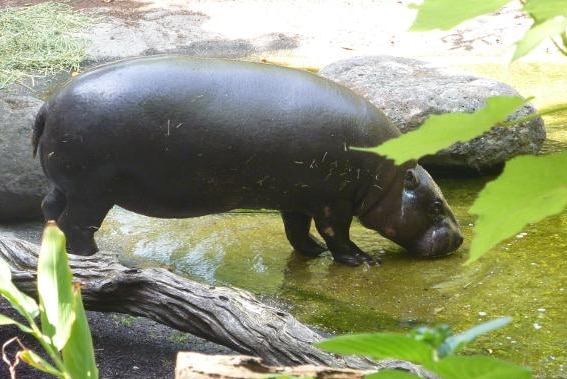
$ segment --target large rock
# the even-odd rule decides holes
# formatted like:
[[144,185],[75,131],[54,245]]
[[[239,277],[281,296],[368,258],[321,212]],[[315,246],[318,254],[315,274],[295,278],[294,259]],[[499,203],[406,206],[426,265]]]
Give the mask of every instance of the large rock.
[[0,221],[10,221],[20,219],[41,218],[40,203],[48,188],[47,181],[40,167],[39,161],[32,158],[31,138],[31,126],[42,101],[29,96],[19,96],[0,94]]
[[[418,128],[430,115],[454,112],[472,112],[483,106],[487,97],[498,95],[520,95],[513,88],[506,84],[495,80],[480,77],[464,72],[435,65],[419,60],[388,56],[374,56],[348,59],[331,64],[320,71],[321,75],[343,84],[366,97],[379,108],[404,132]],[[507,159],[520,154],[532,154],[538,152],[545,139],[545,129],[541,117],[513,127],[497,127],[477,138],[465,143],[459,143],[432,156],[424,157],[420,162],[426,166],[436,169],[442,169],[487,172],[500,168]],[[528,104],[519,109],[511,118],[515,118],[536,112],[534,107]]]

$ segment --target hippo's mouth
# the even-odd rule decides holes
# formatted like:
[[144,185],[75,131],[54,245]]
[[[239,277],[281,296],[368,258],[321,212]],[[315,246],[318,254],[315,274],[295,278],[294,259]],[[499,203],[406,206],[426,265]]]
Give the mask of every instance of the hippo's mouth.
[[459,233],[452,233],[445,230],[435,230],[430,233],[428,233],[420,240],[415,245],[406,247],[411,254],[421,257],[428,258],[435,258],[444,257],[450,255],[461,246],[463,239],[462,235]]

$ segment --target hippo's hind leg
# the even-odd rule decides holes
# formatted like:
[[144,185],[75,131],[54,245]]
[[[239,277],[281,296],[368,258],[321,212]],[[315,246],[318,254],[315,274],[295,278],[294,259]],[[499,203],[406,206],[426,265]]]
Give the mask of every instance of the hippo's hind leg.
[[286,236],[293,248],[298,252],[304,255],[314,257],[319,255],[328,249],[325,246],[314,238],[310,233],[311,222],[312,218],[308,215],[300,212],[282,211],[281,213],[284,224]]
[[94,234],[100,227],[106,215],[113,205],[111,202],[104,199],[80,198],[68,196],[66,206],[58,220],[59,226],[66,235],[69,253],[80,255],[91,255],[99,251],[94,240]]
[[353,218],[350,204],[346,203],[329,205],[322,208],[320,212],[315,215],[315,223],[318,231],[324,239],[335,261],[341,263],[352,266],[356,266],[366,262],[370,264],[379,264],[379,261],[363,251],[351,241],[349,236],[350,226]]
[[44,198],[41,204],[41,206],[45,221],[52,220],[57,221],[64,210],[66,206],[66,197],[64,193],[60,190],[54,186],[53,186]]

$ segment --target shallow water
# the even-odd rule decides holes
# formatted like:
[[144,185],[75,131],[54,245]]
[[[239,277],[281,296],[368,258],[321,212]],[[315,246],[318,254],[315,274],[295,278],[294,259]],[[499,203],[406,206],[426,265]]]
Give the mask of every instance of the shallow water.
[[[448,323],[458,332],[486,320],[506,315],[514,317],[512,324],[478,340],[466,349],[466,353],[490,354],[533,368],[538,377],[567,378],[567,215],[567,211],[524,229],[520,234],[495,248],[477,263],[464,267],[474,219],[467,211],[488,178],[438,181],[460,222],[465,236],[465,244],[452,256],[434,260],[416,259],[409,256],[399,247],[357,224],[353,225],[351,237],[360,247],[382,258],[381,267],[347,267],[334,264],[328,254],[316,259],[307,259],[294,253],[286,240],[279,214],[273,212],[231,213],[184,220],[162,220],[146,218],[118,209],[112,211],[97,236],[100,247],[122,251],[121,259],[127,263],[142,266],[164,266],[179,274],[210,284],[235,286],[247,289],[258,295],[275,298],[289,305],[291,312],[303,322],[336,333],[379,331],[405,331],[416,325]],[[474,66],[474,71],[512,83],[524,95],[538,95],[534,101],[538,107],[566,100],[552,94],[563,95],[565,66],[518,66],[512,75],[498,66]],[[564,149],[567,143],[567,112],[546,120],[548,131],[547,151]]]

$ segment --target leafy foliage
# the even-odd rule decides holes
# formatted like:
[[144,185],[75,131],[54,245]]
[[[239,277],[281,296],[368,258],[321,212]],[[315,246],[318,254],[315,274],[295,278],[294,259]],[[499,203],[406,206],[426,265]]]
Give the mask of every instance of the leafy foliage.
[[420,6],[414,6],[420,10],[410,30],[413,31],[428,31],[436,29],[447,30],[451,29],[463,22],[478,16],[496,11],[511,0],[471,0],[459,2],[458,7],[453,0],[426,0]]
[[65,238],[62,232],[56,227],[49,226],[43,232],[43,242],[38,261],[38,276],[37,281],[41,315],[41,324],[44,335],[50,337],[57,350],[61,350],[68,340],[74,320],[72,287],[70,285],[72,278],[65,249]]
[[430,116],[420,128],[407,133],[397,138],[389,140],[379,146],[371,148],[357,149],[383,155],[394,160],[397,165],[412,159],[417,159],[425,155],[433,154],[444,148],[461,141],[465,141],[475,137],[489,130],[497,123],[502,121],[527,101],[520,97],[508,96],[496,96],[487,99],[486,105],[475,113],[465,113],[461,112]]
[[396,358],[420,363],[433,362],[434,358],[434,349],[427,344],[421,342],[409,337],[397,334],[389,333],[377,333],[373,334],[359,334],[339,336],[319,343],[318,346],[330,352],[345,354],[355,354],[369,356],[378,359]]
[[475,235],[471,243],[469,263],[479,258],[483,253],[510,236],[520,232],[527,223],[534,223],[550,215],[558,213],[563,210],[567,203],[567,151],[543,156],[523,156],[517,157],[507,162],[505,170],[498,179],[488,184],[471,207],[470,212],[479,216],[475,228]]
[[[40,305],[17,289],[12,283],[10,269],[6,262],[0,259],[0,292],[26,320],[28,327],[0,314],[0,325],[15,324],[23,331],[34,336],[42,346],[52,361],[52,364],[14,338],[23,349],[17,353],[16,363],[11,365],[11,372],[15,372],[14,368],[19,359],[39,370],[58,377],[68,379],[95,379],[99,377],[95,362],[93,345],[81,297],[80,286],[72,284],[72,276],[68,263],[65,238],[54,222],[50,222],[45,228],[38,263],[38,289]],[[34,319],[39,315],[41,319],[43,329],[39,328]],[[8,358],[3,355],[4,361],[9,362]]]
[[[513,378],[524,379],[531,378],[532,374],[530,370],[491,357],[477,356],[457,356],[453,355],[457,350],[480,335],[501,327],[509,323],[511,319],[507,317],[487,322],[474,327],[460,334],[452,335],[449,328],[443,325],[434,328],[422,327],[415,329],[406,336],[402,335],[385,333],[367,334],[357,334],[336,337],[319,343],[318,346],[330,352],[344,354],[356,354],[380,359],[385,358],[407,360],[421,365],[445,379],[494,379]],[[385,370],[366,376],[372,379],[406,379],[418,377],[412,374],[393,370]]]
[[[452,0],[425,0],[422,4],[414,7],[418,9],[418,13],[410,31],[428,31],[437,29],[446,30],[452,29],[461,23],[470,19],[493,12],[511,2],[510,0],[471,0],[459,3],[459,6],[455,6]],[[514,61],[527,54],[543,41],[548,38],[560,35],[563,47],[562,51],[567,54],[567,38],[565,31],[567,24],[567,7],[564,0],[530,0],[524,2],[522,9],[534,20],[532,26],[518,42],[513,58]]]
[[528,379],[532,377],[532,371],[492,357],[476,356],[450,356],[428,367],[428,368],[440,375],[444,379],[508,379],[512,378],[517,379]]

